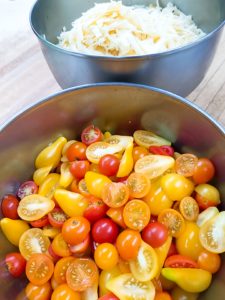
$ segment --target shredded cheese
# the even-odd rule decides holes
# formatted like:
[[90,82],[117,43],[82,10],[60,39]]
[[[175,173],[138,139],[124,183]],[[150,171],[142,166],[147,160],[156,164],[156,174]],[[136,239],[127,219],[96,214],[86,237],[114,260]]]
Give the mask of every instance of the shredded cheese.
[[156,0],[156,5],[150,5],[149,7],[139,6],[126,6],[119,2],[113,1],[106,3],[95,4],[95,6],[84,13],[72,23],[72,29],[68,31],[64,28],[59,37],[59,46],[80,53],[95,55],[124,56],[141,55],[163,52],[189,44],[206,35],[202,30],[198,28],[192,19],[192,16],[188,16],[183,13],[175,6],[169,2],[166,7],[162,8]]

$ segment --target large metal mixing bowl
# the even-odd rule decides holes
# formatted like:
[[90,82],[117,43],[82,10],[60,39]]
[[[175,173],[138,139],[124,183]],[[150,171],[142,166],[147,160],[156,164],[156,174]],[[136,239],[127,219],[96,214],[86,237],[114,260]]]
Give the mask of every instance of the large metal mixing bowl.
[[[39,40],[45,58],[56,80],[62,88],[66,88],[82,84],[113,81],[120,81],[138,83],[150,85],[165,89],[183,96],[187,96],[202,80],[213,59],[222,30],[225,18],[225,0],[171,0],[171,2],[178,6],[184,13],[193,15],[194,22],[208,34],[203,38],[194,43],[178,49],[158,54],[128,57],[109,57],[86,55],[65,50],[56,46],[57,38],[65,25],[67,29],[71,29],[71,22],[96,3],[106,2],[107,0],[38,0],[35,4],[32,10],[30,20],[32,28]],[[155,0],[124,0],[123,3],[127,5],[155,3]],[[166,5],[169,1],[163,0],[159,4]]]
[[[105,130],[109,129],[120,134],[132,133],[136,129],[140,128],[152,130],[162,136],[172,141],[179,151],[196,153],[197,155],[211,158],[216,166],[216,177],[215,184],[220,190],[223,201],[223,209],[225,209],[225,130],[221,127],[209,116],[187,100],[164,91],[139,85],[110,83],[93,85],[69,89],[49,97],[36,103],[10,120],[0,128],[0,198],[7,193],[13,193],[21,182],[30,178],[34,169],[34,160],[39,151],[57,137],[62,134],[70,138],[75,138],[87,124],[93,122]],[[21,280],[20,281],[7,277],[2,269],[4,254],[12,248],[0,232],[0,300],[15,300],[17,295],[26,282]],[[225,290],[225,258],[221,270],[215,277],[212,286],[201,298],[205,300],[224,300]]]

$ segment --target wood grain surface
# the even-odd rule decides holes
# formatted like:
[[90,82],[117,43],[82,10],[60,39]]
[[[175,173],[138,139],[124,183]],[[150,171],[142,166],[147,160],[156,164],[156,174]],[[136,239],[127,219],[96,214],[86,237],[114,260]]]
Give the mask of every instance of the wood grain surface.
[[[57,91],[61,90],[59,86],[56,82],[47,65],[41,52],[39,44],[29,26],[29,22],[27,20],[21,30],[11,28],[10,34],[0,35],[0,89],[1,93],[0,98],[0,124],[1,124],[25,107]],[[206,111],[225,127],[225,31],[224,31],[213,62],[203,81],[187,98],[195,103]],[[15,13],[23,14],[20,6]],[[28,19],[28,10],[24,17]],[[12,2],[8,0],[0,0],[0,3],[6,1]],[[6,6],[10,4],[5,2]],[[1,17],[1,9],[0,11],[0,19]]]

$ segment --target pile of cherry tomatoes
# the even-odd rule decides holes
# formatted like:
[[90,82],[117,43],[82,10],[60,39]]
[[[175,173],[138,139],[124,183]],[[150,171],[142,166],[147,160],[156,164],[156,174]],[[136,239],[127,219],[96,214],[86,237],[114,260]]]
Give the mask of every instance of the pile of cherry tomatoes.
[[20,277],[25,273],[29,282],[24,291],[28,300],[98,300],[130,300],[179,300],[183,299],[192,300],[197,299],[199,293],[207,289],[211,283],[212,275],[219,270],[221,263],[220,253],[225,252],[225,211],[220,212],[217,207],[220,203],[220,192],[210,183],[215,174],[214,164],[207,158],[200,158],[190,153],[182,154],[175,152],[169,141],[149,131],[137,130],[132,136],[112,135],[108,132],[104,133],[98,128],[91,124],[81,132],[81,140],[68,140],[61,136],[39,153],[35,161],[35,169],[32,180],[22,183],[15,195],[5,195],[2,201],[2,209],[1,230],[9,241],[18,248],[18,252],[8,253],[4,259],[11,276]]

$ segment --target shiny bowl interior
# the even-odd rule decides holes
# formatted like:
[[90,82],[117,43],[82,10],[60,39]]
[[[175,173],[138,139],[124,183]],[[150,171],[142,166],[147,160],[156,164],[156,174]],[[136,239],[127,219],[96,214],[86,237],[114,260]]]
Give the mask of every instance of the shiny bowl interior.
[[[60,135],[65,135],[68,139],[75,138],[87,124],[93,122],[103,130],[109,130],[121,134],[132,134],[135,129],[144,129],[151,130],[172,141],[177,150],[183,152],[189,152],[212,159],[216,168],[216,177],[214,183],[220,191],[222,200],[221,208],[225,210],[225,130],[208,115],[196,106],[188,101],[171,93],[140,85],[111,83],[84,86],[69,89],[44,99],[29,107],[10,120],[0,128],[0,163],[1,167],[0,178],[0,197],[7,193],[13,193],[20,183],[31,178],[34,167],[34,159],[40,150]],[[14,280],[5,274],[3,267],[4,254],[13,249],[0,232],[0,300],[15,299],[22,299],[17,297],[25,284],[26,280]],[[215,275],[211,287],[198,299],[207,300],[224,300],[225,288],[225,258],[223,254],[223,264],[221,270]]]

